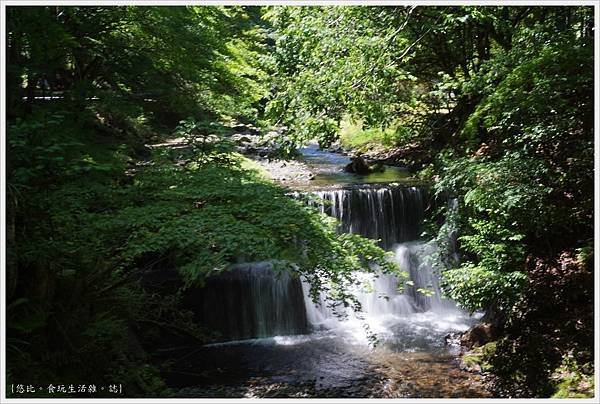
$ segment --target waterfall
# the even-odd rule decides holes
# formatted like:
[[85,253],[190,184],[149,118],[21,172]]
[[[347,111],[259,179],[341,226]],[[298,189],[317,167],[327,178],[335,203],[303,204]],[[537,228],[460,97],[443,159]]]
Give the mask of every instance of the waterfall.
[[[415,306],[422,311],[433,311],[441,313],[456,310],[456,306],[454,302],[441,298],[440,275],[438,272],[441,264],[438,261],[438,247],[434,241],[428,242],[408,242],[398,245],[395,251],[395,259],[400,268],[409,273],[412,285],[407,285],[404,292],[410,296]],[[417,291],[419,288],[426,289],[422,292]]]
[[[442,298],[439,277],[438,247],[434,241],[427,242],[417,241],[420,231],[420,226],[424,216],[424,190],[417,187],[384,186],[341,189],[314,192],[321,200],[313,203],[320,211],[336,218],[340,221],[339,231],[355,233],[380,241],[381,246],[395,253],[395,261],[401,270],[409,274],[409,281],[404,286],[394,275],[379,273],[356,273],[362,284],[352,292],[361,304],[363,316],[371,328],[380,333],[388,331],[389,326],[399,322],[410,323],[421,313],[428,313],[428,320],[438,320],[444,317],[464,319],[464,315],[453,302]],[[308,286],[304,281],[303,285],[307,310],[307,319],[315,329],[349,327],[354,334],[358,325],[347,320],[341,321],[340,315],[329,307],[324,296],[315,304],[308,296]],[[347,308],[344,314],[355,314]]]
[[192,308],[198,321],[204,326],[221,334],[220,340],[235,340],[268,337],[278,335],[289,335],[304,334],[308,332],[308,326],[301,283],[300,279],[288,271],[279,271],[274,269],[274,263],[269,261],[255,263],[239,264],[224,272],[208,277],[205,286],[194,290]]
[[[414,321],[437,322],[449,318],[464,319],[464,315],[458,311],[453,302],[442,299],[436,262],[438,251],[435,242],[418,242],[425,209],[425,190],[421,188],[385,185],[314,191],[315,198],[308,201],[320,211],[339,219],[339,232],[349,232],[378,240],[382,247],[395,253],[395,260],[401,270],[408,274],[411,282],[401,283],[394,275],[379,273],[357,273],[360,284],[350,291],[361,304],[362,313],[355,313],[349,308],[332,308],[323,294],[316,304],[309,297],[309,284],[287,271],[276,271],[271,261],[235,265],[231,270],[207,278],[205,287],[194,290],[192,310],[201,324],[222,334],[220,340],[235,340],[301,334],[324,329],[335,329],[353,336],[364,335],[364,322],[357,317],[362,317],[372,330],[380,335],[390,332],[405,335],[415,330],[430,329],[432,325],[415,325]],[[451,328],[462,328],[464,324],[451,323]],[[406,324],[406,329],[398,330],[398,324]]]
[[310,202],[321,210],[320,211],[334,217],[340,221],[340,231],[362,235],[368,238],[379,240],[382,247],[389,248],[397,243],[417,239],[419,235],[424,213],[423,189],[418,187],[409,187],[391,186],[375,187],[368,187],[340,189],[314,192],[323,202]]

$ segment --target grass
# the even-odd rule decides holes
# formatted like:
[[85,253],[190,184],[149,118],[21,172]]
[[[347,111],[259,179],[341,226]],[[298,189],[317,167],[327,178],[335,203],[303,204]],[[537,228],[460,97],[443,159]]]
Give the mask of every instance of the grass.
[[400,127],[392,126],[385,128],[378,127],[372,128],[364,128],[361,121],[353,121],[348,118],[344,118],[341,123],[340,128],[340,142],[343,147],[348,148],[365,151],[374,147],[393,147],[399,144],[405,136],[404,128]]
[[551,377],[554,383],[555,391],[551,398],[590,398],[594,397],[594,374],[589,369],[589,364],[587,371],[584,372],[585,367],[578,366],[573,360],[565,358],[561,366],[554,371]]
[[272,179],[270,175],[267,170],[266,170],[259,164],[255,161],[251,159],[236,153],[241,160],[241,165],[242,169],[255,172],[260,178],[267,181]]

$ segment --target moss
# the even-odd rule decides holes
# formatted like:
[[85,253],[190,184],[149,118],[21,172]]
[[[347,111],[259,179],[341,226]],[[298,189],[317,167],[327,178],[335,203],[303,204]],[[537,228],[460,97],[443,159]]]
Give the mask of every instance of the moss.
[[252,171],[256,173],[258,177],[264,180],[269,180],[272,178],[267,170],[266,170],[259,164],[255,161],[239,154],[235,153],[235,156],[240,159],[241,168],[244,170]]
[[594,374],[590,370],[592,365],[584,366],[579,366],[573,359],[566,358],[561,365],[552,374],[551,379],[555,387],[555,391],[551,398],[590,398],[594,397]]
[[489,360],[495,352],[496,348],[496,341],[492,341],[480,347],[475,347],[471,350],[465,353],[462,357],[461,361],[463,366],[467,369],[473,371],[478,371],[489,372],[492,370],[492,366],[490,365]]

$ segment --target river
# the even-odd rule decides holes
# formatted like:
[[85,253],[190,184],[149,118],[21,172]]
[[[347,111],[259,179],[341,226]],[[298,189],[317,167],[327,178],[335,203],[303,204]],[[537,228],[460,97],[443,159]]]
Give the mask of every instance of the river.
[[195,310],[204,325],[221,333],[223,341],[203,346],[185,358],[186,370],[168,380],[178,397],[346,397],[411,398],[489,397],[482,376],[462,370],[458,362],[459,347],[447,341],[447,335],[466,330],[478,321],[480,314],[472,316],[440,296],[439,275],[432,259],[438,253],[435,244],[420,239],[421,227],[427,208],[427,190],[405,170],[388,166],[384,172],[361,177],[344,172],[343,167],[350,161],[347,156],[319,150],[313,143],[301,150],[305,162],[316,175],[310,186],[297,186],[298,192],[309,192],[321,198],[312,204],[324,213],[338,218],[341,230],[380,240],[380,245],[393,253],[398,266],[410,274],[410,283],[404,287],[391,275],[360,274],[363,284],[353,292],[363,306],[363,313],[336,313],[323,301],[313,302],[308,296],[308,284],[295,276],[274,277],[270,262],[239,264],[223,276],[212,278],[198,296]]

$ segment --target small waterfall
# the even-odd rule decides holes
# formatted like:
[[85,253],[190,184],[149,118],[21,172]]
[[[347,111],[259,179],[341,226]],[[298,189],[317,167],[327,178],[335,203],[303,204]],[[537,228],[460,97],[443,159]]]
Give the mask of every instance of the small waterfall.
[[[451,301],[441,299],[439,277],[434,260],[438,253],[436,244],[417,241],[424,214],[425,191],[418,187],[387,186],[369,186],[313,192],[320,199],[308,201],[323,213],[333,216],[340,221],[339,231],[353,233],[379,240],[382,247],[395,252],[395,259],[401,269],[408,274],[410,281],[405,285],[392,275],[380,273],[356,273],[361,283],[350,291],[362,305],[362,313],[354,313],[349,309],[330,307],[330,303],[322,294],[316,305],[309,297],[309,285],[289,272],[273,270],[274,262],[249,263],[236,265],[230,270],[208,278],[204,287],[194,291],[192,308],[201,324],[220,333],[223,341],[302,334],[321,329],[336,329],[353,336],[364,335],[364,323],[357,318],[362,316],[371,330],[379,334],[384,334],[400,323],[409,324],[408,329],[413,329],[413,322],[422,314],[428,314],[427,321],[439,321],[442,316],[450,315],[460,319],[464,318]],[[424,328],[422,324],[414,329]]]
[[[424,214],[424,203],[423,190],[418,187],[404,187],[389,185],[376,187],[369,186],[317,191],[312,193],[319,198],[308,202],[322,212],[336,218],[340,221],[339,231],[357,234],[380,241],[381,246],[388,249],[400,242],[418,239],[420,231],[420,227]],[[358,299],[366,316],[406,316],[416,312],[419,308],[410,294],[397,290],[402,287],[395,276],[387,274],[360,273],[355,275],[361,280],[361,285],[352,292]],[[353,314],[349,309],[342,313],[331,308],[323,295],[316,304],[309,297],[309,285],[303,281],[308,320],[314,328],[335,327],[343,314]],[[408,266],[401,265],[402,269],[408,272]]]
[[[441,315],[458,311],[454,302],[441,298],[441,290],[435,260],[437,253],[437,247],[434,242],[416,242],[399,243],[395,249],[395,260],[401,270],[408,273],[410,281],[406,284],[401,284],[396,276],[388,274],[356,273],[361,285],[357,287],[352,292],[361,304],[363,313],[366,318],[378,322],[392,322],[399,319],[405,319],[415,314],[431,311]],[[307,310],[307,318],[310,323],[317,328],[326,327],[336,327],[336,322],[340,321],[342,312],[330,309],[325,296],[321,296],[317,304],[313,303],[308,296],[309,285],[303,281]],[[353,314],[351,310],[347,310],[345,314]]]
[[[410,279],[405,286],[393,275],[364,273],[357,274],[362,284],[352,292],[361,304],[365,320],[374,331],[385,332],[389,325],[401,322],[410,322],[415,318],[420,318],[417,313],[429,313],[430,317],[437,320],[445,316],[463,319],[465,314],[459,311],[454,302],[441,298],[438,268],[438,248],[435,242],[417,242],[424,213],[424,191],[417,187],[386,187],[375,188],[369,187],[314,192],[323,202],[311,202],[323,212],[340,220],[340,231],[355,233],[374,239],[379,239],[382,247],[395,252],[395,260],[401,270],[407,273]],[[352,322],[340,321],[340,314],[329,308],[323,295],[317,305],[308,298],[308,285],[303,283],[305,295],[308,321],[316,328],[332,328],[345,327]],[[352,314],[351,310],[346,310],[345,314]]]
[[[432,311],[440,313],[457,309],[455,303],[449,300],[441,298],[440,278],[438,256],[438,247],[434,241],[428,242],[409,242],[401,244],[395,250],[396,255],[395,259],[400,268],[409,273],[412,284],[407,285],[404,293],[409,294],[416,307],[423,311]],[[425,289],[420,293],[419,288]]]
[[265,262],[239,264],[229,270],[207,278],[205,287],[194,290],[192,308],[197,318],[202,325],[221,334],[221,340],[235,340],[268,337],[278,335],[292,335],[308,333],[308,325],[300,279],[288,271],[274,271],[272,262]]
[[380,245],[385,248],[389,248],[399,242],[418,239],[420,232],[420,227],[424,213],[423,189],[418,187],[385,186],[379,187],[350,188],[313,192],[323,201],[318,203],[312,202],[320,211],[336,218],[340,221],[340,232],[359,234],[372,239],[381,240]]

